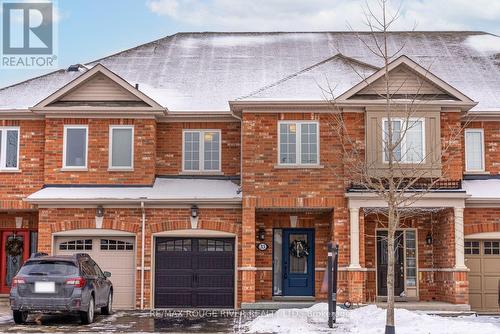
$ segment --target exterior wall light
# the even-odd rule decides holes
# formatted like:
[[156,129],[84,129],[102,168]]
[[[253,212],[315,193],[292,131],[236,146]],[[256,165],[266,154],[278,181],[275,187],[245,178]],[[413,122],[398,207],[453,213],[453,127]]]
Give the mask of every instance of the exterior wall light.
[[265,229],[262,227],[260,227],[258,231],[258,238],[260,241],[264,241],[265,239]]
[[198,216],[198,207],[194,205],[191,208],[191,217],[193,218],[197,218]]
[[104,209],[102,205],[99,205],[96,210],[96,217],[103,217],[104,215]]
[[426,244],[428,245],[432,245],[433,243],[433,239],[431,233],[429,232],[426,237]]

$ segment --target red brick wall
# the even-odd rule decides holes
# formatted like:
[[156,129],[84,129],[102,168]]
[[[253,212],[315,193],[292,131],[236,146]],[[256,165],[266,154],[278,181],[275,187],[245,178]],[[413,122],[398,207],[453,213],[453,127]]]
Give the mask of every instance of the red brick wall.
[[491,232],[500,232],[500,208],[466,208],[464,211],[464,234],[466,235],[478,233]]
[[[156,120],[140,119],[47,119],[45,131],[45,175],[44,179],[46,184],[152,184],[155,173],[156,139]],[[134,171],[108,171],[109,137],[109,125],[134,125]],[[81,124],[88,124],[88,146],[87,171],[61,171],[62,166],[64,125],[78,125]]]
[[256,223],[255,230],[257,235],[260,228],[265,229],[266,238],[264,242],[269,246],[267,250],[263,251],[256,250],[256,265],[257,269],[256,286],[256,300],[271,300],[273,291],[272,287],[273,245],[273,228],[290,228],[290,215],[297,216],[297,227],[302,228],[313,228],[315,232],[315,245],[314,250],[315,260],[315,294],[317,299],[324,299],[326,296],[320,290],[327,258],[327,243],[331,239],[330,232],[330,223],[332,219],[332,212],[281,212],[261,211],[256,213]]
[[240,131],[240,122],[175,122],[173,123],[158,123],[157,128],[157,155],[156,164],[157,174],[162,175],[175,175],[182,172],[182,133],[184,129],[208,129],[221,130],[221,170],[226,175],[240,175],[240,144],[241,140]]
[[[322,114],[253,114],[243,113],[243,193],[247,196],[256,196],[258,201],[257,206],[310,206],[314,207],[321,206],[331,206],[331,202],[327,203],[326,198],[343,197],[345,186],[343,179],[343,168],[340,142],[326,115]],[[277,162],[278,147],[277,128],[279,120],[320,120],[320,163],[324,168],[276,168]],[[292,203],[288,203],[287,199],[293,199]],[[271,202],[267,204],[268,198],[272,198]]]
[[[455,262],[454,243],[454,218],[452,209],[446,209],[440,212],[428,213],[423,212],[412,217],[408,217],[401,222],[400,228],[415,228],[417,231],[417,257],[419,269],[444,269],[448,270],[454,267]],[[426,271],[420,271],[418,279],[419,296],[420,300],[430,300],[451,301],[453,298],[447,299],[449,294],[446,289],[448,282],[446,278],[453,276],[454,272]],[[376,233],[375,228],[386,228],[386,218],[383,215],[369,214],[365,216],[365,247],[366,267],[376,269]],[[374,301],[376,296],[375,273],[368,273],[365,294],[367,301]],[[434,240],[431,246],[426,244],[426,237],[430,232]]]
[[462,126],[461,119],[461,112],[441,112],[441,124],[442,162],[442,168],[443,178],[454,180],[461,180],[464,168],[463,133],[460,131]]
[[[472,122],[467,124],[466,128],[479,128],[483,129],[484,133],[485,164],[485,171],[493,175],[497,175],[500,174],[500,122],[485,121],[487,122]],[[465,170],[465,162],[464,164],[464,172]]]
[[[52,252],[52,233],[60,231],[87,228],[95,228],[95,208],[44,208],[39,210],[39,251]],[[164,231],[184,229],[190,229],[190,208],[178,209],[160,209],[146,208],[145,262],[145,267],[151,267],[152,249],[152,234]],[[211,209],[199,208],[198,228],[229,232],[235,234],[238,239],[238,266],[241,266],[241,225],[241,209]],[[140,263],[142,247],[141,242],[141,208],[134,209],[106,208],[102,228],[120,230],[137,234],[136,263]],[[151,300],[151,272],[146,269],[145,282],[145,307],[149,308]],[[136,305],[140,306],[140,269],[136,274]],[[241,284],[238,284],[238,304],[241,300]]]
[[32,211],[19,211],[17,212],[12,211],[8,212],[0,213],[0,229],[16,229],[16,217],[22,217],[22,229],[30,229],[37,230],[38,226],[38,212]]
[[19,150],[19,166],[20,170],[15,172],[0,172],[0,209],[24,209],[33,207],[21,199],[40,189],[43,185],[44,144],[44,134],[45,124],[43,120],[4,121],[0,122],[2,126],[16,126],[20,127]]

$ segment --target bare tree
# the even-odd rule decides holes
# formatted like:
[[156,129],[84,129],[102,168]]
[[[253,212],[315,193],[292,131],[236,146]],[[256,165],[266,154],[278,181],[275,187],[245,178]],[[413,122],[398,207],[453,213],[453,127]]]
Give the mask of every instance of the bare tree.
[[[394,304],[394,284],[396,241],[396,234],[402,220],[420,213],[422,209],[416,209],[412,206],[424,196],[438,187],[447,179],[452,160],[461,158],[460,150],[453,150],[456,144],[461,141],[464,125],[447,129],[446,134],[429,148],[424,139],[415,136],[424,131],[425,105],[436,97],[430,96],[421,91],[427,81],[425,77],[420,77],[419,87],[414,87],[415,91],[410,93],[405,88],[408,83],[391,80],[390,63],[404,53],[404,42],[395,49],[393,44],[389,47],[389,31],[399,17],[399,9],[389,14],[388,0],[377,0],[378,8],[372,8],[367,3],[364,13],[369,32],[357,35],[358,40],[367,50],[383,64],[380,70],[384,73],[379,80],[379,84],[375,85],[362,73],[356,69],[356,62],[352,63],[351,68],[366,84],[366,88],[380,102],[384,117],[377,125],[376,131],[381,134],[376,145],[381,148],[384,164],[383,168],[374,160],[367,158],[363,141],[358,141],[335,98],[334,87],[322,88],[326,99],[331,103],[332,111],[329,115],[331,127],[341,139],[341,145],[344,167],[343,177],[348,177],[351,184],[358,189],[375,194],[386,206],[376,212],[380,222],[384,221],[387,225],[388,264],[387,269],[387,300],[386,333],[395,333]],[[441,173],[428,173],[434,169]],[[431,73],[427,67],[426,73]]]

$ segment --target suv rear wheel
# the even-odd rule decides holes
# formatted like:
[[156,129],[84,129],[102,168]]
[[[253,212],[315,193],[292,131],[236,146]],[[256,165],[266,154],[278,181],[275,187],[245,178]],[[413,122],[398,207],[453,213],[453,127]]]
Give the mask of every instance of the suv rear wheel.
[[27,320],[28,316],[28,312],[26,311],[22,311],[14,310],[13,313],[13,318],[15,323],[18,324],[24,324]]
[[94,319],[95,307],[94,297],[92,296],[89,301],[88,311],[81,311],[80,314],[81,322],[84,324],[88,324],[92,323]]
[[112,314],[112,294],[111,290],[108,296],[107,306],[101,308],[101,314],[105,315],[109,315]]

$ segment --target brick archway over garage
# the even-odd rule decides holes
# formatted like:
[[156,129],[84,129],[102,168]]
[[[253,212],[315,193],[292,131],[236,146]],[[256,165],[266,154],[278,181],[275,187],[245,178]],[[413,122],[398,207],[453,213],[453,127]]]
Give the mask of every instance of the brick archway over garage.
[[500,232],[500,208],[466,208],[464,211],[464,235],[466,236],[472,234],[490,232]]

